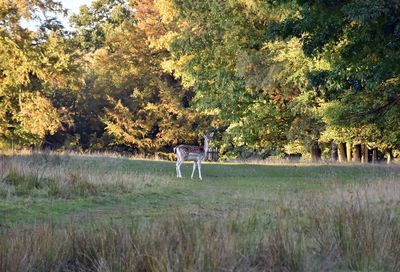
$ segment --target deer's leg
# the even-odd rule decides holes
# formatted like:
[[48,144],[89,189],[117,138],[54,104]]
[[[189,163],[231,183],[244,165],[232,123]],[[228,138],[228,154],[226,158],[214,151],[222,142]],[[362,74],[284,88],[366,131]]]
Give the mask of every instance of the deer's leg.
[[179,168],[179,175],[181,179],[182,177],[181,170],[181,166],[183,163],[183,161],[180,161]]
[[199,161],[197,162],[198,166],[199,176],[200,180],[202,180],[201,171],[201,161]]
[[182,161],[178,160],[177,159],[176,166],[177,177],[180,178],[182,177],[180,167],[182,163]]
[[196,162],[194,162],[193,165],[193,170],[191,176],[191,178],[192,180],[195,172],[196,166]]

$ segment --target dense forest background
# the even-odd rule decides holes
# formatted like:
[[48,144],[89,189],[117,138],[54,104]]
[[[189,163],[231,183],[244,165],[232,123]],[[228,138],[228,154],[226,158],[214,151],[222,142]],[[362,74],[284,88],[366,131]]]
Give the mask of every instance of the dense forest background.
[[[167,154],[172,152],[172,147],[180,143],[198,144],[203,132],[214,130],[216,135],[214,142],[223,158],[248,158],[300,154],[315,161],[322,159],[369,162],[384,158],[389,161],[398,156],[400,145],[400,0],[208,0],[196,1],[174,0],[95,0],[90,7],[82,6],[79,13],[70,17],[73,30],[66,30],[56,15],[66,13],[61,4],[53,0],[0,0],[0,150],[26,148],[85,151],[113,151],[142,155]],[[38,27],[34,30],[22,26],[22,21],[35,22]]]

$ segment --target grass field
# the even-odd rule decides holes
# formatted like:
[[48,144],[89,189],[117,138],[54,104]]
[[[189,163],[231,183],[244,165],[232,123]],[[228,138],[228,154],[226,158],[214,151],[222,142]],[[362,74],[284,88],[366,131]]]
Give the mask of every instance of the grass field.
[[400,223],[398,218],[400,203],[400,166],[372,165],[242,164],[203,163],[203,181],[190,178],[192,164],[185,164],[182,169],[184,179],[176,179],[174,162],[168,162],[92,156],[35,154],[23,156],[4,156],[0,158],[0,271],[270,271],[395,271],[400,269]]

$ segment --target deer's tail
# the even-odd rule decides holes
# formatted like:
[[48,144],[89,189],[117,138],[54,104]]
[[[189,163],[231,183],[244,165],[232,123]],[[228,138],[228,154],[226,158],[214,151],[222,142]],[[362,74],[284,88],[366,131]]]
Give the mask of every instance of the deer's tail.
[[174,153],[176,154],[177,147],[174,147],[173,150]]

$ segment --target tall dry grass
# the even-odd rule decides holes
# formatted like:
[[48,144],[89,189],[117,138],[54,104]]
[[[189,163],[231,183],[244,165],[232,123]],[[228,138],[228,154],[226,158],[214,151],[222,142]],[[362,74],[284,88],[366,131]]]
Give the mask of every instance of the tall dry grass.
[[400,186],[397,182],[378,182],[372,185],[354,185],[343,188],[338,188],[333,192],[323,193],[301,194],[294,198],[282,199],[269,215],[225,212],[213,217],[194,216],[178,212],[172,216],[161,219],[139,220],[132,219],[126,222],[94,224],[85,226],[73,225],[60,229],[53,225],[41,225],[31,230],[0,237],[0,271],[7,271],[400,271],[400,223],[398,217],[400,198],[399,192]]
[[[397,174],[389,174],[380,179],[373,175],[363,183],[342,185],[333,172],[322,175],[320,180],[334,184],[328,191],[292,192],[276,196],[269,203],[274,207],[258,207],[254,213],[248,213],[248,209],[239,210],[223,209],[214,214],[196,215],[178,211],[172,215],[160,218],[127,217],[117,222],[92,223],[63,225],[44,223],[25,230],[8,231],[0,234],[0,271],[400,271],[400,222],[398,218],[400,205],[400,186]],[[136,173],[118,166],[118,161],[113,160],[102,162],[108,165],[107,169],[85,163],[87,159],[53,154],[35,155],[0,157],[0,198],[38,194],[42,196],[68,198],[102,193],[107,191],[120,192],[131,192],[144,186],[161,186],[175,182],[171,178],[152,174]]]
[[128,169],[119,168],[118,165],[121,160],[114,160],[102,157],[97,158],[93,157],[90,160],[105,164],[104,160],[106,160],[107,168],[103,169],[97,166],[92,166],[87,163],[87,158],[83,156],[75,156],[46,153],[34,153],[29,155],[0,156],[0,198],[9,198],[15,196],[40,195],[46,197],[69,198],[77,196],[89,196],[111,191],[113,192],[117,191],[121,193],[131,192],[141,187],[167,185],[176,181],[165,176],[148,173],[141,173]]

